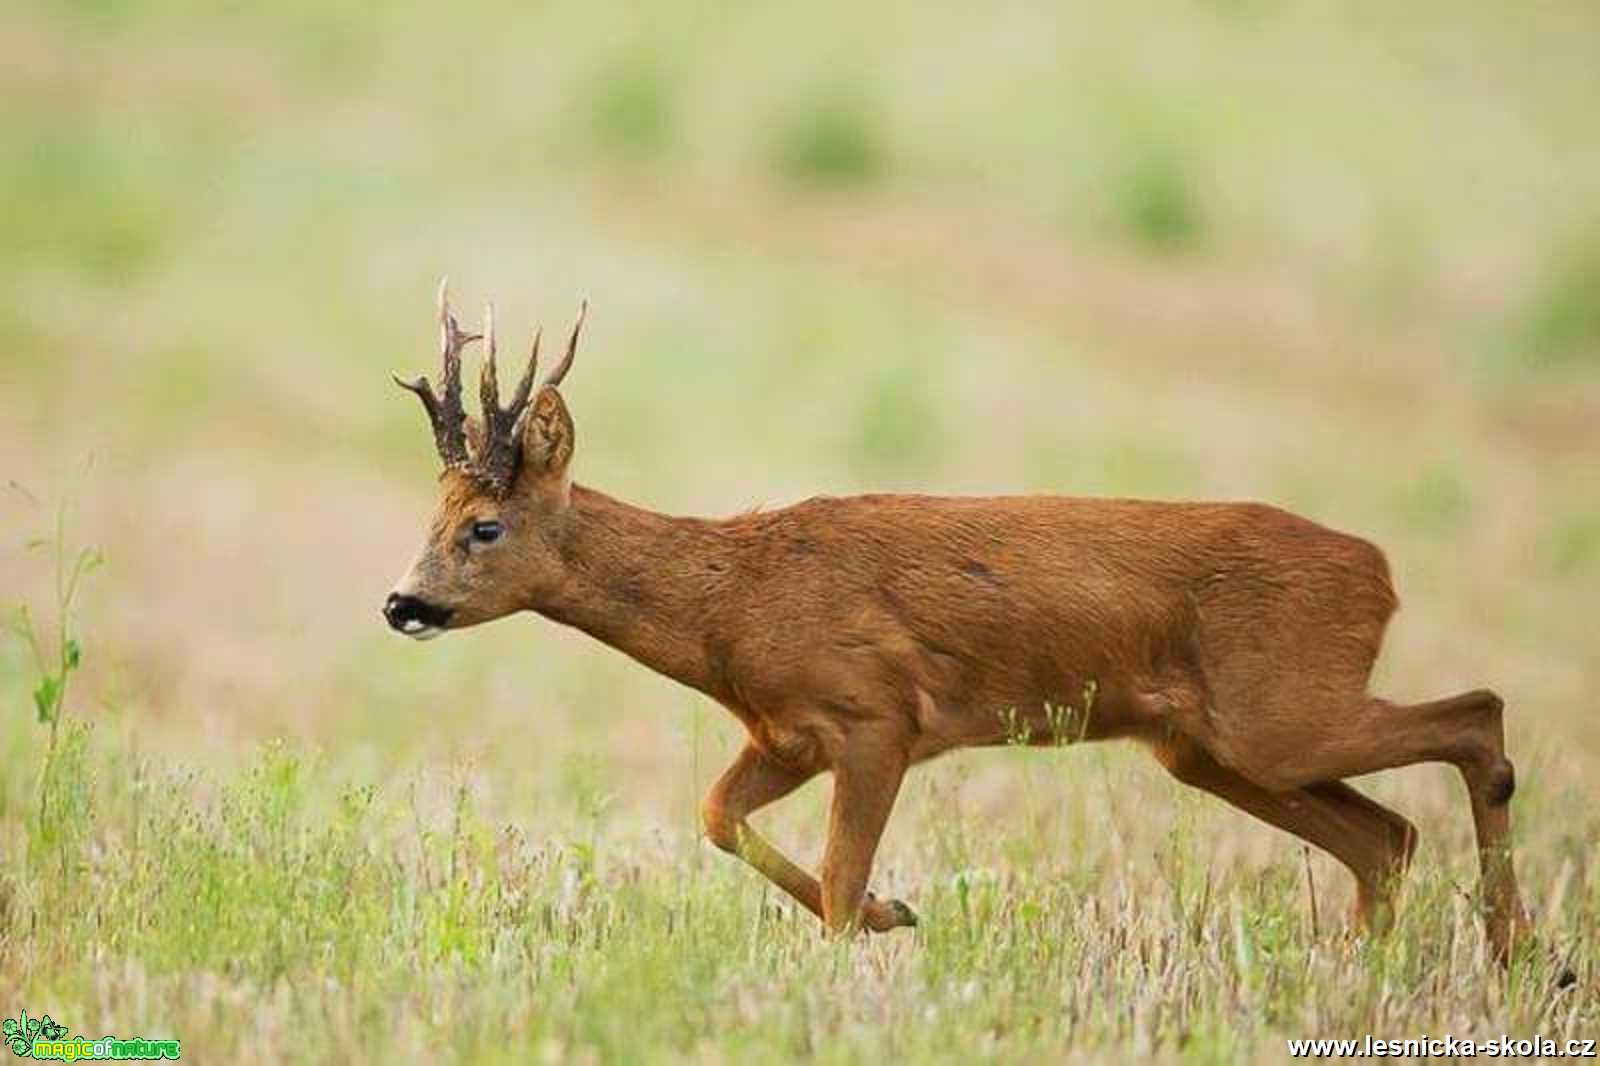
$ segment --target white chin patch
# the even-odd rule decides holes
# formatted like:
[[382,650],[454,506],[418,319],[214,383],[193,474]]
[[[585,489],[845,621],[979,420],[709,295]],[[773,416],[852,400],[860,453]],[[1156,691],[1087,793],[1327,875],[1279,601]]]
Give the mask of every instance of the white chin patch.
[[405,623],[401,630],[404,634],[416,640],[422,641],[429,640],[442,635],[445,631],[443,627],[429,625],[417,620],[412,620]]

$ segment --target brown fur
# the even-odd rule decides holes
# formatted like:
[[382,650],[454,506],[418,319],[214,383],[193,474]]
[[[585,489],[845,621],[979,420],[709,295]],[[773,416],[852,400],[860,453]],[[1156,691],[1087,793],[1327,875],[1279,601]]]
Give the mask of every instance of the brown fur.
[[[745,858],[836,930],[885,929],[915,921],[907,907],[866,894],[867,871],[907,767],[954,748],[1028,740],[1131,738],[1146,744],[1173,775],[1333,853],[1355,874],[1361,917],[1382,924],[1390,891],[1414,851],[1417,833],[1407,820],[1340,783],[1346,777],[1432,759],[1456,764],[1467,782],[1482,856],[1488,935],[1502,958],[1524,922],[1507,844],[1511,767],[1504,757],[1500,699],[1485,690],[1417,705],[1396,705],[1368,695],[1368,677],[1396,602],[1383,554],[1369,543],[1262,504],[1174,503],[1055,497],[952,498],[884,495],[814,499],[780,510],[717,521],[663,516],[569,483],[573,425],[558,391],[542,388],[526,426],[519,478],[509,493],[492,492],[469,473],[449,469],[427,546],[397,591],[454,611],[453,629],[526,609],[576,627],[726,706],[749,730],[749,744],[707,797],[704,816],[711,841]],[[791,862],[748,827],[746,816],[825,770],[835,774],[835,793],[820,881]],[[485,518],[505,524],[502,542],[473,546],[466,531]]]

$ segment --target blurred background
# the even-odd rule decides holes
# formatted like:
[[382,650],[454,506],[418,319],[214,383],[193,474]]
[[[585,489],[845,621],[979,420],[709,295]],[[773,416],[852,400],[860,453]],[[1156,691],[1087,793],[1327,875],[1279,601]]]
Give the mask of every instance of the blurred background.
[[[408,5],[15,0],[0,16],[0,535],[5,599],[48,600],[49,558],[24,547],[68,500],[68,537],[106,552],[81,606],[86,678],[74,709],[102,735],[172,762],[227,767],[277,737],[319,752],[332,773],[386,785],[466,765],[489,811],[538,832],[588,819],[616,839],[694,841],[698,797],[739,744],[725,712],[580,636],[528,615],[422,647],[385,631],[377,607],[421,540],[437,463],[419,406],[388,375],[434,370],[433,288],[446,272],[464,309],[495,299],[503,338],[565,329],[583,295],[593,301],[584,345],[566,390],[578,427],[577,479],[665,512],[718,514],[859,489],[1266,499],[1385,546],[1403,599],[1379,673],[1385,693],[1415,699],[1488,684],[1505,693],[1533,865],[1594,824],[1539,815],[1588,808],[1600,755],[1600,178],[1600,10],[1590,3],[1346,5],[1227,0],[1190,4],[857,5]],[[1064,862],[1097,817],[1084,772],[1099,765],[1132,811],[1193,803],[1221,861],[1287,850],[1285,840],[1176,787],[1136,751],[1067,752],[1031,778],[1059,813]],[[1009,752],[945,759],[909,790],[885,846],[884,878],[903,883],[936,789],[960,788],[971,817],[1009,809],[1022,785]],[[1420,768],[1372,785],[1424,824],[1424,855],[1471,871],[1466,810],[1447,773]],[[816,786],[773,818],[800,855],[815,855],[823,790]],[[32,765],[35,727],[8,708],[0,742],[9,767]],[[8,643],[0,667],[18,677],[23,653]]]

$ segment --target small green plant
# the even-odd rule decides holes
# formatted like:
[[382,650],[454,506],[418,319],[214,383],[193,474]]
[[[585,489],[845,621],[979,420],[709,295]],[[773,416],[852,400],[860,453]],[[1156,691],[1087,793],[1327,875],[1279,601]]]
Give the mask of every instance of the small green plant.
[[[1082,708],[1066,703],[1047,701],[1043,704],[1046,735],[1051,746],[1062,747],[1078,743],[1085,738],[1098,688],[1097,682],[1092,678],[1082,686]],[[1009,706],[998,713],[1008,746],[1032,746],[1035,739],[1032,725],[1018,713],[1014,706]]]
[[1203,206],[1189,171],[1173,151],[1145,150],[1135,156],[1113,189],[1113,206],[1116,222],[1135,243],[1155,252],[1177,252],[1197,245],[1204,235],[1205,221]]
[[1075,708],[1070,703],[1062,704],[1046,703],[1045,708],[1047,727],[1053,743],[1058,747],[1079,743],[1086,737],[1092,710],[1098,689],[1097,681],[1092,678],[1086,681],[1082,689],[1082,708]]
[[873,112],[857,94],[836,92],[818,94],[792,110],[779,123],[771,151],[772,164],[781,176],[794,181],[825,185],[862,185],[880,176],[886,165],[886,154]]
[[27,604],[17,604],[11,627],[30,651],[37,679],[32,690],[32,706],[36,722],[49,730],[41,769],[36,814],[36,831],[46,836],[51,816],[50,803],[58,794],[56,778],[63,752],[81,747],[81,735],[75,734],[63,745],[65,706],[71,677],[81,667],[82,651],[74,626],[74,609],[82,579],[104,562],[99,550],[86,546],[69,551],[66,535],[66,504],[58,508],[53,536],[31,540],[25,545],[31,550],[50,549],[54,560],[54,598],[53,619],[38,621]]
[[1020,717],[1015,706],[1009,706],[999,713],[1000,720],[1005,733],[1007,745],[1025,747],[1031,745],[1032,735],[1031,726],[1024,718]]

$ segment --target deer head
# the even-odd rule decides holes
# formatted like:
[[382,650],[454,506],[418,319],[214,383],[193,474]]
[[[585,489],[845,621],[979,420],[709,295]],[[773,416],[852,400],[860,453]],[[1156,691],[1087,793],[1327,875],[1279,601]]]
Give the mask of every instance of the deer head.
[[[463,332],[450,307],[446,283],[441,281],[438,299],[443,392],[436,393],[426,377],[394,380],[422,401],[443,467],[440,498],[421,552],[384,603],[383,614],[393,629],[417,639],[491,620],[535,604],[561,579],[557,542],[562,517],[570,502],[569,466],[574,444],[574,426],[558,388],[572,364],[587,308],[583,303],[562,361],[535,390],[540,336],[536,331],[526,369],[505,408],[500,406],[492,305],[486,306],[482,333]],[[481,417],[467,416],[462,403],[462,350],[480,339],[487,349],[480,379]]]

